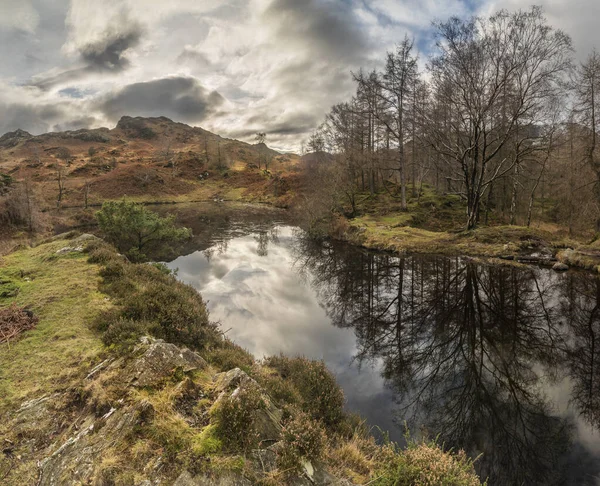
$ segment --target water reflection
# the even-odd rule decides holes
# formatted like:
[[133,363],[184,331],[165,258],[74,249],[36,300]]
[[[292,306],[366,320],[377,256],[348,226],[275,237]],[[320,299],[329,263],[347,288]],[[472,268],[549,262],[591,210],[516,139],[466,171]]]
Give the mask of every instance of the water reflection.
[[428,432],[450,447],[466,449],[473,457],[483,454],[477,465],[480,475],[490,478],[490,484],[597,484],[600,471],[600,439],[596,433],[600,423],[600,307],[600,280],[591,274],[571,272],[564,275],[536,268],[485,265],[463,258],[427,257],[398,258],[333,244],[317,245],[298,237],[292,228],[266,224],[204,245],[201,250],[171,262],[183,280],[195,285],[209,302],[211,313],[235,341],[259,356],[281,352],[325,359],[346,392],[348,407],[361,413],[372,423],[392,432],[393,439],[400,439],[402,422],[406,421],[413,433]]
[[[596,440],[592,452],[575,437],[577,426],[590,430],[598,424],[600,382],[597,378],[600,284],[595,276],[579,273],[560,276],[544,269],[482,265],[467,259],[422,257],[400,258],[357,251],[334,245],[325,248],[305,242],[299,246],[298,257],[305,272],[310,275],[331,320],[337,326],[354,328],[358,344],[357,358],[362,362],[383,359],[382,373],[393,392],[398,405],[397,417],[408,422],[409,427],[428,430],[449,446],[466,449],[473,457],[483,453],[477,467],[481,475],[490,478],[492,484],[596,484],[599,469]],[[572,406],[561,409],[547,394],[569,377],[572,383],[569,400]]]

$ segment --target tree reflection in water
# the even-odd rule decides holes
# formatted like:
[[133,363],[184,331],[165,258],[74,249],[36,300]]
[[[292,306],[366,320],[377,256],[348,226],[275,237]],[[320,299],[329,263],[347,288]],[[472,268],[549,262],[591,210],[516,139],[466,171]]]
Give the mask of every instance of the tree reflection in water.
[[383,362],[382,374],[394,392],[398,405],[397,420],[406,421],[410,429],[439,435],[439,440],[449,447],[464,449],[473,457],[483,454],[478,463],[479,473],[493,484],[593,484],[599,470],[598,461],[580,444],[573,444],[575,423],[568,413],[559,412],[546,391],[570,380],[572,408],[592,427],[600,426],[600,378],[600,281],[594,276],[582,273],[557,274],[536,268],[486,265],[465,258],[421,257],[400,258],[333,245],[320,246],[299,239],[297,265],[318,291],[320,300],[335,326],[354,328],[358,343],[357,361],[362,362]]

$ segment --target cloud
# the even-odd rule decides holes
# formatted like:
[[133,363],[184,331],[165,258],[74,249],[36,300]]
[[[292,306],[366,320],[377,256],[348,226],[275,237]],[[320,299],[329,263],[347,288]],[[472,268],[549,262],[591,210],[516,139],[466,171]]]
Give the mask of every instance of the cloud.
[[217,91],[210,91],[203,87],[197,79],[189,77],[171,77],[152,81],[135,83],[128,85],[116,92],[107,96],[98,107],[109,120],[116,121],[123,115],[140,116],[165,116],[189,123],[200,122],[224,103],[224,99]]
[[112,74],[121,72],[130,66],[130,61],[126,55],[127,51],[139,45],[143,34],[143,29],[139,23],[131,19],[128,10],[122,10],[119,15],[112,17],[103,28],[86,39],[81,38],[78,43],[71,42],[69,49],[76,49],[78,61],[75,67],[64,69],[54,69],[34,77],[31,84],[43,90],[48,90],[55,87],[78,81],[91,75]]
[[90,128],[98,125],[98,120],[92,116],[81,117],[75,107],[71,105],[46,103],[42,104],[35,104],[12,102],[14,103],[0,101],[0,112],[4,113],[0,120],[0,133],[2,134],[19,128],[34,134],[40,134],[52,131],[60,131],[84,128]]
[[142,35],[142,30],[141,25],[128,21],[127,26],[123,28],[115,27],[110,27],[103,33],[102,37],[80,47],[80,53],[82,60],[87,64],[87,69],[97,71],[120,71],[128,67],[130,63],[124,53],[129,49],[138,45]]
[[[13,86],[30,85],[38,89],[19,92],[18,104],[30,107],[27,117],[18,109],[9,112],[38,127],[66,126],[85,112],[102,125],[113,123],[119,114],[162,115],[188,123],[201,123],[204,128],[251,142],[255,131],[267,131],[270,145],[283,150],[298,149],[302,140],[321,122],[332,104],[349,99],[355,89],[350,72],[380,67],[390,49],[407,34],[414,37],[424,63],[435,42],[430,21],[456,15],[488,14],[501,8],[524,8],[520,0],[107,0],[94,2],[83,0],[0,0],[0,84]],[[538,0],[546,9],[550,23],[572,35],[579,59],[586,56],[597,38],[595,21],[600,15],[600,3],[596,0]],[[60,106],[55,118],[35,118],[35,106]]]
[[40,20],[39,14],[29,1],[25,0],[2,0],[0,3],[0,30],[12,30],[24,32],[30,34],[34,34],[39,24]]
[[361,26],[361,22],[348,2],[340,0],[321,1],[317,0],[274,0],[265,12],[265,20],[275,24],[275,35],[279,41],[287,44],[291,47],[310,50],[316,56],[321,58],[327,56],[334,62],[349,59],[353,61],[367,50],[369,46],[369,40]]

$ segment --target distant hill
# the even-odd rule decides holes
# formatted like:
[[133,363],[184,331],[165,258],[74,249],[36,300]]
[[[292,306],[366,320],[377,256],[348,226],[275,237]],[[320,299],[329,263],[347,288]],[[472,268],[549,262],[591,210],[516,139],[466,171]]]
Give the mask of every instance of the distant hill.
[[[236,140],[225,138],[199,127],[194,127],[162,117],[150,118],[123,116],[114,128],[82,129],[48,133],[35,136],[20,129],[0,136],[0,173],[9,174],[15,180],[32,180],[44,195],[48,206],[52,207],[58,170],[62,171],[67,181],[65,205],[81,200],[84,187],[94,187],[90,193],[92,202],[97,203],[107,199],[128,196],[153,200],[164,200],[186,195],[190,198],[222,197],[225,192],[235,189],[239,197],[243,188],[254,187],[253,197],[261,200],[266,186],[274,183],[270,179],[288,174],[290,169],[299,162],[299,157],[293,154],[282,154],[263,144],[251,144]],[[270,163],[270,173],[263,173],[257,169],[264,169],[265,160]],[[274,188],[273,192],[281,198],[281,188]]]

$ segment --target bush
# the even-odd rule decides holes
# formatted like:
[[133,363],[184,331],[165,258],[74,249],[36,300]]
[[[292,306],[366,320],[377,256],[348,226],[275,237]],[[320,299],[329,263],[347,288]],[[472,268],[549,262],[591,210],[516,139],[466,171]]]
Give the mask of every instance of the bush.
[[205,355],[206,360],[220,371],[228,371],[234,368],[240,368],[248,373],[254,364],[254,357],[246,350],[230,341],[224,341],[220,347],[212,349]]
[[301,408],[314,419],[322,421],[325,426],[331,429],[338,429],[341,425],[345,416],[343,409],[344,399],[343,392],[323,361],[312,361],[305,358],[288,358],[281,355],[277,357],[271,357],[264,361],[266,365],[278,371],[282,378],[291,382],[298,391],[302,399]]
[[176,227],[173,216],[163,217],[149,210],[141,204],[122,200],[117,202],[113,201],[104,203],[101,210],[96,213],[96,218],[100,227],[106,238],[133,261],[143,261],[150,257],[157,258],[170,252],[171,246],[191,237],[191,229]]
[[209,325],[208,314],[201,298],[195,289],[184,285],[178,285],[174,278],[161,275],[159,271],[155,270],[156,277],[168,278],[167,282],[158,278],[154,278],[150,285],[140,289],[132,295],[125,298],[123,304],[123,314],[125,318],[141,321],[157,322],[160,326],[160,337],[170,342],[192,346],[197,348],[202,347],[209,336],[207,331]]
[[157,325],[144,321],[136,321],[129,319],[124,319],[120,317],[112,319],[108,318],[108,322],[104,323],[105,330],[102,339],[105,345],[109,346],[113,346],[122,352],[126,352],[138,343],[141,337],[148,334],[153,334],[153,328]]
[[215,433],[221,440],[224,447],[230,451],[248,450],[258,445],[258,436],[255,422],[256,412],[264,407],[259,387],[255,384],[250,383],[240,388],[236,393],[223,399],[212,411],[212,420],[215,425]]
[[195,289],[176,280],[172,272],[163,265],[132,264],[110,252],[108,247],[100,243],[95,243],[89,247],[90,261],[106,262],[99,273],[103,279],[101,290],[113,297],[118,305],[117,309],[102,316],[96,328],[108,334],[104,337],[106,344],[118,346],[122,344],[128,347],[135,338],[147,333],[175,344],[181,344],[197,349],[202,349],[221,342],[214,324],[210,323],[207,310],[201,296]]
[[301,467],[301,459],[306,459],[312,461],[320,459],[323,455],[326,444],[326,436],[322,426],[307,415],[300,412],[283,427],[282,435],[283,439],[282,443],[282,447],[278,456],[278,466],[281,470],[290,471],[298,471]]
[[380,460],[383,465],[376,473],[378,479],[373,484],[377,486],[410,486],[414,485],[433,486],[478,486],[482,484],[474,469],[474,463],[462,450],[457,453],[444,452],[440,446],[434,442],[409,442],[408,449],[398,452],[393,444],[383,448]]

